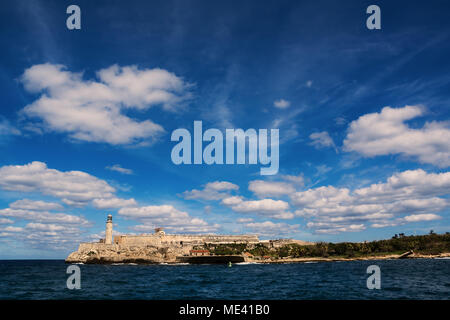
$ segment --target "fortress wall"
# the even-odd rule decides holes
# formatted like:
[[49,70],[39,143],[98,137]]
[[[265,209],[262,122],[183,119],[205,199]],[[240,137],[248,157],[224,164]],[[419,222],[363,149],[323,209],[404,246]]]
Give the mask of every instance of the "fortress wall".
[[[147,235],[123,235],[114,237],[114,242],[113,246],[119,245],[124,247],[131,246],[145,246],[150,245],[158,247],[165,246],[187,246],[202,245],[206,243],[211,244],[240,243],[258,243],[260,239],[255,235],[164,235],[162,236],[154,234],[149,234]],[[112,245],[101,243],[81,243],[79,249],[83,251],[88,251],[92,249],[110,249]]]
[[166,235],[161,238],[162,243],[169,244],[179,244],[181,243],[194,245],[208,243],[256,243],[260,241],[256,235]]
[[122,236],[120,242],[121,246],[144,246],[146,245],[161,246],[161,239],[159,236],[149,235],[144,235],[140,236]]
[[254,235],[228,235],[220,236],[214,235],[210,235],[205,237],[204,236],[204,241],[208,243],[255,243],[259,242],[258,236]]
[[117,245],[112,244],[98,243],[80,243],[78,250],[78,252],[88,252],[92,250],[104,250],[111,249],[115,250],[116,246]]

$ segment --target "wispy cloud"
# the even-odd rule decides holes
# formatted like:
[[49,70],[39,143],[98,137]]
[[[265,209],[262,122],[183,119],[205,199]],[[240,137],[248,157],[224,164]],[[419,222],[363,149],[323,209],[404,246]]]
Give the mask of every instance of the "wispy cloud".
[[219,200],[230,196],[230,192],[239,190],[239,186],[235,184],[224,181],[217,181],[211,182],[206,184],[202,190],[195,189],[188,191],[183,192],[182,197],[186,199],[214,200]]
[[320,132],[317,132],[310,134],[311,143],[310,144],[319,149],[321,148],[325,148],[329,147],[333,148],[338,154],[338,150],[333,140],[330,136],[328,132],[324,131]]
[[133,170],[125,168],[118,164],[115,164],[111,166],[107,166],[106,169],[128,175],[132,175],[133,174]]
[[279,109],[286,109],[290,107],[291,103],[289,101],[282,99],[278,99],[280,100],[275,100],[274,103],[274,107],[278,108]]

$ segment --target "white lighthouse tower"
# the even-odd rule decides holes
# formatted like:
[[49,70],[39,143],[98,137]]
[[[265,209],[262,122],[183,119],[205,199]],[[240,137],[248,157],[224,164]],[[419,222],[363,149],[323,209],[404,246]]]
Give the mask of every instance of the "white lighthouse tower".
[[113,225],[112,222],[112,216],[110,213],[107,217],[106,226],[105,240],[105,244],[112,244],[113,237],[112,232]]

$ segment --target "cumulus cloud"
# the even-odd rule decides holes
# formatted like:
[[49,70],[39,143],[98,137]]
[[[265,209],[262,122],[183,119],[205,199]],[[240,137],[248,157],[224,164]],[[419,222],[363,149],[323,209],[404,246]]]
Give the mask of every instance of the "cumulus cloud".
[[53,169],[49,169],[45,163],[36,161],[25,165],[13,165],[0,167],[0,189],[11,191],[32,192],[40,192],[45,195],[49,195],[59,198],[66,204],[76,206],[82,206],[95,199],[102,199],[113,198],[115,189],[109,185],[106,181],[99,179],[87,173],[79,171],[68,171],[64,172]]
[[446,197],[450,192],[450,172],[440,173],[428,173],[423,170],[419,169],[397,173],[388,178],[386,182],[373,184],[368,187],[351,190],[347,188],[336,188],[332,186],[325,186],[294,193],[291,197],[292,203],[298,207],[295,214],[311,221],[306,225],[319,233],[333,233],[364,230],[366,222],[372,223],[373,227],[391,226],[418,221],[430,221],[440,218],[437,214],[450,206]]
[[418,117],[424,115],[424,108],[419,106],[406,106],[402,108],[396,108],[386,107],[382,109],[380,113],[372,113],[361,116],[350,124],[347,135],[344,141],[344,149],[347,151],[355,151],[367,157],[371,157],[381,155],[398,154],[410,157],[416,158],[422,163],[427,163],[435,165],[439,167],[446,167],[450,166],[450,126],[449,122],[427,122],[420,128],[413,128],[404,122]]
[[288,101],[283,99],[279,99],[279,100],[274,101],[274,107],[275,107],[279,109],[285,109],[290,107],[291,103]]
[[13,209],[33,210],[40,211],[55,210],[59,210],[63,209],[63,206],[57,203],[51,202],[40,201],[35,201],[27,199],[21,199],[23,200],[18,200],[10,204],[9,207]]
[[274,223],[270,221],[263,222],[255,222],[244,225],[255,233],[262,236],[281,236],[288,235],[293,233],[298,232],[299,224],[294,225],[290,225],[285,223]]
[[82,235],[86,232],[77,226],[69,225],[52,224],[36,223],[32,222],[27,224],[23,229],[23,231],[16,235],[17,240],[25,242],[32,247],[40,250],[45,249],[58,250],[62,250],[66,251],[70,249],[73,250],[77,243],[79,243],[86,238]]
[[292,184],[284,182],[269,181],[259,180],[253,180],[255,181],[250,181],[248,189],[254,193],[257,196],[262,198],[267,197],[278,197],[291,194],[295,192],[295,189]]
[[280,200],[267,199],[255,200],[245,200],[241,197],[237,196],[222,199],[222,204],[230,207],[233,211],[241,213],[251,213],[274,218],[281,219],[290,219],[294,217],[293,213],[286,211],[289,209],[289,205],[287,202]]
[[21,227],[7,226],[9,227],[0,228],[0,231],[3,232],[8,232],[6,233],[10,232],[14,233],[23,232],[24,230],[25,229]]
[[108,198],[106,199],[100,198],[98,199],[94,199],[92,202],[94,206],[98,209],[104,209],[119,208],[136,206],[138,204],[137,203],[134,198],[129,199],[113,198]]
[[301,187],[304,186],[304,179],[303,175],[299,174],[301,175],[281,175],[281,178],[286,181],[293,184],[293,185]]
[[97,72],[97,79],[85,80],[81,73],[75,73],[68,71],[66,67],[47,63],[33,66],[25,70],[21,80],[26,90],[33,93],[41,93],[40,97],[22,110],[27,117],[40,119],[47,130],[69,134],[72,139],[93,142],[101,142],[116,145],[130,144],[154,140],[165,131],[163,127],[148,119],[143,121],[136,120],[126,115],[124,111],[131,108],[143,110],[159,104],[164,110],[171,111],[176,110],[178,105],[190,97],[188,84],[174,74],[162,69],[147,69],[141,70],[134,66],[121,67],[114,65]]
[[173,232],[185,232],[189,233],[210,232],[216,231],[220,228],[218,224],[211,225],[202,219],[190,216],[187,212],[181,211],[170,205],[157,205],[153,206],[145,206],[139,207],[121,208],[118,213],[122,216],[139,221],[143,224],[133,227],[133,230],[141,232],[148,232],[153,231],[154,228],[163,226],[167,229]]
[[308,222],[307,227],[315,229],[315,233],[320,234],[334,234],[346,232],[357,232],[365,230],[365,228],[364,224],[353,224],[345,225],[333,223],[321,222]]
[[387,220],[373,223],[370,227],[377,228],[391,227],[407,223],[416,222],[420,222],[438,220],[442,218],[441,216],[434,214],[412,214],[414,215],[409,215],[402,218],[398,218],[394,220],[390,221]]
[[417,215],[413,215],[405,216],[403,219],[408,222],[412,222],[429,221],[441,219],[441,217],[435,214],[415,214]]
[[[13,239],[18,242],[24,243],[28,246],[42,250],[48,249],[55,250],[65,250],[74,249],[75,245],[83,240],[82,234],[85,232],[85,228],[91,226],[91,223],[83,217],[64,213],[56,213],[45,211],[39,211],[46,209],[50,210],[60,208],[54,203],[48,203],[41,201],[33,201],[25,199],[12,203],[9,208],[0,209],[0,216],[10,217],[16,220],[21,220],[28,221],[25,227],[9,226],[5,228],[0,228],[0,238]],[[2,218],[0,220],[6,223],[14,223],[12,219]]]
[[193,190],[183,192],[182,195],[184,199],[190,199],[213,200],[219,200],[230,196],[230,192],[239,190],[239,186],[229,182],[223,181],[217,181],[211,182],[206,184],[202,190],[193,189]]
[[333,140],[330,136],[328,132],[324,131],[322,132],[317,132],[313,133],[309,136],[311,140],[312,140],[310,144],[317,148],[317,149],[330,147],[332,148],[338,153],[337,147],[336,146]]
[[119,164],[114,164],[116,165],[108,166],[107,165],[106,169],[128,175],[132,175],[133,174],[133,170],[121,167]]
[[26,220],[31,220],[36,222],[49,223],[74,224],[75,225],[90,225],[89,221],[82,217],[63,213],[53,213],[46,211],[39,211],[7,208],[3,208],[5,209],[0,209],[0,216],[8,217],[17,219]]

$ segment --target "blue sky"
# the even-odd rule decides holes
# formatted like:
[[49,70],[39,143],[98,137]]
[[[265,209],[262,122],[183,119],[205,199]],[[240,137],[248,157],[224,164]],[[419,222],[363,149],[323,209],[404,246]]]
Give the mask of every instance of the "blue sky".
[[[365,8],[374,3],[367,1],[258,1],[94,1],[77,1],[82,13],[82,30],[67,30],[66,23],[68,1],[5,1],[0,8],[0,95],[0,258],[63,258],[82,241],[95,241],[102,236],[107,213],[112,213],[117,233],[151,232],[154,226],[163,226],[170,233],[257,233],[263,238],[293,238],[315,241],[359,241],[387,238],[400,231],[408,234],[449,231],[450,149],[450,84],[448,3],[444,1],[380,1],[382,30],[367,30]],[[280,129],[280,167],[277,175],[260,176],[260,165],[173,165],[170,154],[175,143],[170,141],[170,134],[179,127],[192,131],[194,120],[202,120],[204,128]]]

